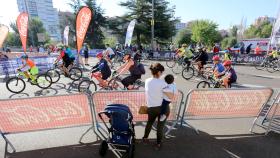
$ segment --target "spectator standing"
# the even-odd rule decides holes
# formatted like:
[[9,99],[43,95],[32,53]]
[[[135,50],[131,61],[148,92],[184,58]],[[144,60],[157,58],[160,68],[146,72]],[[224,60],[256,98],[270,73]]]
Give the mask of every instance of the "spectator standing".
[[250,54],[251,50],[251,48],[252,44],[249,44],[246,49],[246,53],[249,54]]
[[258,55],[262,54],[262,50],[259,45],[259,43],[257,43],[257,45],[255,49],[255,54]]
[[[143,139],[143,143],[148,143],[148,137],[150,133],[152,126],[156,119],[157,119],[157,140],[156,149],[158,150],[160,149],[162,145],[163,130],[164,124],[165,126],[166,118],[164,121],[160,121],[161,109],[161,107],[163,99],[163,90],[166,86],[167,88],[167,83],[159,78],[161,77],[164,71],[164,67],[159,63],[155,63],[150,66],[151,74],[152,72],[152,77],[145,80],[145,94],[147,99],[148,113],[148,121],[145,128],[145,133]],[[165,114],[166,114],[167,118],[169,116],[170,110],[168,106]]]
[[85,64],[87,66],[89,66],[88,62],[89,54],[89,49],[87,43],[84,43],[83,52],[84,52]]

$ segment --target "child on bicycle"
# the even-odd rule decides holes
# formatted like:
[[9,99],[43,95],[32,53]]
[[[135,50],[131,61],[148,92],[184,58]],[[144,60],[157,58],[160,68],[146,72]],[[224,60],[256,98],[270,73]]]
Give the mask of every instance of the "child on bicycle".
[[167,84],[167,88],[166,86],[163,90],[163,99],[161,107],[160,120],[161,121],[165,121],[165,120],[167,117],[167,115],[166,115],[168,107],[171,102],[175,96],[177,90],[176,89],[176,85],[174,83],[174,76],[170,74],[168,75],[166,75],[164,79]]
[[28,82],[30,82],[30,81],[35,84],[36,83],[35,78],[36,80],[35,76],[38,74],[39,70],[36,66],[36,64],[30,59],[29,59],[27,55],[22,55],[21,58],[22,62],[22,66],[16,70],[18,70],[18,71],[22,70],[23,71],[26,78],[28,78]]
[[231,67],[232,63],[230,60],[228,60],[223,63],[223,64],[226,70],[225,72],[225,76],[223,78],[223,84],[225,87],[226,88],[230,88],[231,84],[236,82],[237,80],[237,76],[235,70]]
[[58,50],[60,53],[60,54],[56,60],[55,63],[56,65],[61,59],[63,60],[63,64],[61,66],[62,69],[65,75],[65,76],[69,76],[69,71],[72,67],[73,64],[75,60],[75,57],[71,51],[69,47],[69,50],[68,48],[65,50],[61,49],[63,48],[58,48]]
[[214,64],[213,69],[213,73],[216,78],[219,78],[224,75],[224,73],[225,69],[223,65],[220,61],[220,59],[218,55],[214,56],[212,59]]
[[95,77],[98,81],[100,86],[103,87],[107,85],[106,79],[107,80],[111,75],[111,70],[108,64],[107,59],[106,61],[103,57],[103,53],[101,52],[96,55],[97,59],[98,57],[99,62],[94,66],[93,65],[92,72],[92,77]]

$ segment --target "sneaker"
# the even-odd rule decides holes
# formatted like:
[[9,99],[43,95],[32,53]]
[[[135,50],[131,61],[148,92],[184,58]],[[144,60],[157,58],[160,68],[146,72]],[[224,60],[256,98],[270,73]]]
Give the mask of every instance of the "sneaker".
[[158,151],[161,150],[162,146],[161,144],[157,144],[154,146],[154,150]]
[[142,138],[142,141],[144,145],[148,145],[149,143],[149,139],[147,138]]
[[165,121],[166,117],[166,115],[164,114],[160,116],[160,120],[161,122]]

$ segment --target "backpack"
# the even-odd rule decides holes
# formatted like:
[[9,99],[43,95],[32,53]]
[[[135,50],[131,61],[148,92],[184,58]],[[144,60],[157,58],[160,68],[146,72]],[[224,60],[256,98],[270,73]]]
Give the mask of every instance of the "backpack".
[[145,69],[143,64],[141,63],[134,63],[136,64],[131,72],[132,75],[141,75],[145,74]]

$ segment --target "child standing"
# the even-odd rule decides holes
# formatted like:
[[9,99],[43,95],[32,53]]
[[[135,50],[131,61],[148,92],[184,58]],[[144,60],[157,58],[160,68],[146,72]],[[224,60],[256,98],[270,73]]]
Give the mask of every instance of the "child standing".
[[165,81],[168,85],[163,90],[163,101],[161,106],[160,121],[165,121],[165,120],[167,117],[167,115],[166,115],[168,107],[171,102],[174,98],[177,90],[176,89],[176,85],[174,83],[174,76],[170,74],[168,75],[166,75],[164,79],[165,79]]

